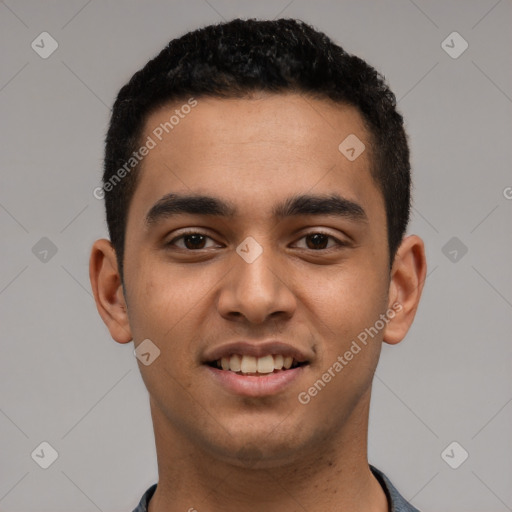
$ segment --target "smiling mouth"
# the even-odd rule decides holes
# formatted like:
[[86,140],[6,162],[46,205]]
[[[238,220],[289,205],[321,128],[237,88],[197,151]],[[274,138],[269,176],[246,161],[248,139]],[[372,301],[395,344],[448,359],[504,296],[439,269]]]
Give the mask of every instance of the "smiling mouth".
[[269,375],[267,374],[282,372],[309,364],[306,362],[300,362],[296,360],[291,356],[285,356],[278,354],[271,354],[260,357],[245,355],[235,354],[206,363],[211,367],[221,370],[235,373],[239,375],[254,376]]

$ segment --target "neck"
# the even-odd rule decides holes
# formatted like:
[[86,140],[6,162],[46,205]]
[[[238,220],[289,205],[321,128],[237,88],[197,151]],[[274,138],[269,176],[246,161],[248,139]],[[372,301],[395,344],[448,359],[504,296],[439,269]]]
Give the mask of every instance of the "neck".
[[223,512],[239,511],[254,512],[264,510],[268,512],[286,511],[388,512],[387,498],[380,484],[370,470],[367,459],[368,401],[359,404],[361,411],[354,410],[352,417],[364,421],[348,421],[337,437],[327,444],[324,439],[309,450],[301,450],[294,459],[270,462],[261,460],[252,465],[240,466],[225,461],[192,445],[188,439],[170,427],[168,421],[151,402],[158,460],[159,480],[157,488],[149,504],[148,512],[172,512],[176,511]]

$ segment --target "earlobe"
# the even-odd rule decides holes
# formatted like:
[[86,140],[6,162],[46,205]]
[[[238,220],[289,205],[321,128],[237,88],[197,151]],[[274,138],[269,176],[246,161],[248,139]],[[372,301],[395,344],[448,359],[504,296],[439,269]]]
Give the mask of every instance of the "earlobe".
[[94,243],[91,251],[89,267],[89,274],[94,297],[99,314],[108,328],[113,339],[120,343],[127,343],[133,340],[129,324],[125,298],[118,269],[115,251],[110,241],[106,239],[100,239]]
[[388,315],[389,319],[383,334],[383,341],[390,344],[396,344],[403,340],[413,322],[420,300],[426,275],[426,260],[423,240],[416,235],[412,235],[403,239],[395,257],[392,270],[389,292],[388,311],[393,313]]

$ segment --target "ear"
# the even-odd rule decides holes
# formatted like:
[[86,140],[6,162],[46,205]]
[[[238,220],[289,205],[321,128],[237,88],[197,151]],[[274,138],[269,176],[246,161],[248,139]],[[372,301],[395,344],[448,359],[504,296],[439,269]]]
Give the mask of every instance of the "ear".
[[119,273],[115,251],[110,241],[105,239],[99,239],[94,243],[91,251],[89,269],[89,274],[93,292],[97,308],[100,315],[109,330],[111,335],[114,340],[120,343],[128,343],[133,339],[130,328],[128,319],[126,303]]
[[397,344],[405,337],[414,319],[420,300],[426,275],[426,260],[423,240],[414,234],[404,238],[396,253],[392,268],[388,300],[388,312],[394,311],[394,316],[388,315],[389,320],[383,332],[383,341],[389,344]]

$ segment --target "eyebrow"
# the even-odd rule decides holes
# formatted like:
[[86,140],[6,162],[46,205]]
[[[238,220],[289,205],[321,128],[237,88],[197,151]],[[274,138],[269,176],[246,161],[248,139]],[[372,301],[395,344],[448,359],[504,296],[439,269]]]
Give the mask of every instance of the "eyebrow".
[[[360,222],[368,222],[368,217],[362,206],[351,200],[342,197],[337,194],[323,195],[302,194],[289,197],[281,203],[274,206],[271,213],[277,221],[287,217],[313,215],[328,215],[341,217]],[[232,218],[237,215],[237,208],[233,203],[213,196],[188,194],[188,195],[171,193],[164,196],[155,203],[147,213],[145,220],[147,227],[152,226],[160,221],[180,214],[201,215]]]

